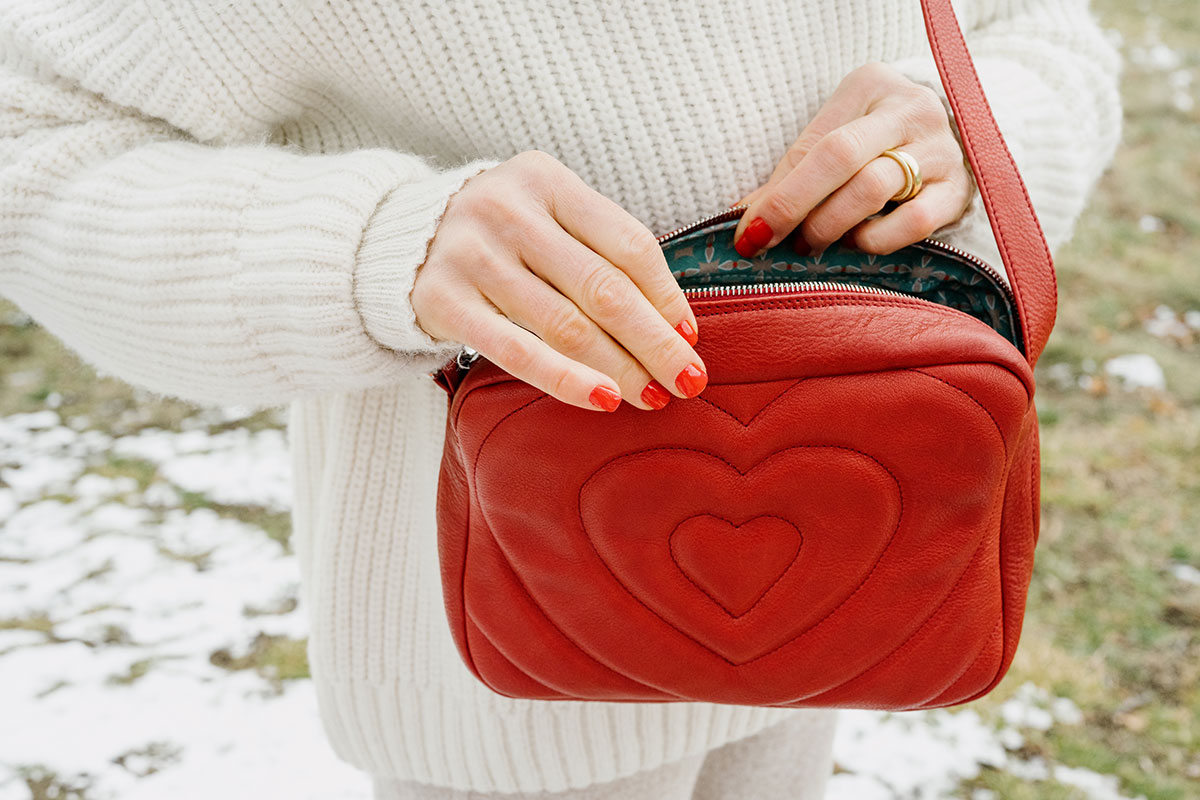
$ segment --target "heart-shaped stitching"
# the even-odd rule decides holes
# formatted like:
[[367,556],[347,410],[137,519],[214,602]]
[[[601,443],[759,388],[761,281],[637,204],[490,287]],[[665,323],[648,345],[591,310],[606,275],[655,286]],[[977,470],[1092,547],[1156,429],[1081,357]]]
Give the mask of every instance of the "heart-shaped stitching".
[[[596,425],[573,430],[569,445],[578,452],[600,454],[600,459],[572,464],[532,458],[513,470],[513,454],[562,447],[561,429],[536,413],[550,405],[543,396],[518,406],[487,428],[471,471],[481,506],[480,518],[533,604],[545,613],[550,629],[555,629],[583,653],[602,655],[604,665],[654,686],[672,686],[682,677],[724,685],[729,681],[723,666],[701,667],[696,644],[732,667],[753,667],[758,681],[784,680],[789,686],[779,697],[791,698],[820,688],[770,656],[788,647],[797,659],[837,660],[860,671],[876,661],[881,648],[899,647],[936,608],[924,605],[935,587],[950,588],[992,517],[982,518],[995,496],[980,489],[995,484],[995,476],[979,474],[980,459],[991,458],[997,471],[1004,466],[1003,441],[988,439],[995,426],[963,390],[930,398],[908,369],[905,374],[853,375],[804,382],[762,410],[753,423],[777,425],[778,435],[751,437],[744,422],[720,408],[699,418],[685,445],[668,429]],[[796,565],[741,619],[733,619],[677,568],[668,550],[667,537],[686,517],[715,511],[738,523],[768,512],[793,520],[806,537]],[[532,629],[501,612],[489,625],[488,635],[519,654]],[[957,433],[937,455],[937,481],[906,467],[947,429]],[[491,612],[500,579],[474,581],[474,602],[464,588],[464,604]],[[883,380],[887,391],[830,391],[830,385]],[[891,602],[904,613],[871,616],[867,611]],[[875,509],[872,519],[855,516],[866,498]],[[570,498],[578,513],[578,523],[560,513]],[[529,486],[540,487],[537,502],[512,502],[530,495]],[[854,447],[862,438],[872,444],[870,455]],[[508,449],[484,446],[495,441],[508,442]],[[846,636],[849,621],[861,635]]]
[[[714,454],[689,448],[667,447],[622,454],[599,468],[580,487],[580,521],[587,538],[612,576],[633,596],[682,633],[733,664],[746,663],[796,637],[836,609],[866,577],[882,555],[898,525],[902,504],[897,479],[872,457],[846,447],[799,444],[773,453],[744,471]],[[766,592],[741,615],[734,615],[676,564],[668,539],[682,521],[715,507],[745,519],[768,515],[785,519],[806,534],[806,545],[795,555],[796,565],[779,576],[780,592]],[[687,490],[689,484],[709,487],[703,494]]]
[[669,536],[669,548],[673,562],[687,578],[733,618],[741,617],[752,609],[777,584],[796,561],[803,541],[800,531],[789,521],[775,515],[759,515],[737,524],[716,515],[706,513],[689,517],[679,524]]

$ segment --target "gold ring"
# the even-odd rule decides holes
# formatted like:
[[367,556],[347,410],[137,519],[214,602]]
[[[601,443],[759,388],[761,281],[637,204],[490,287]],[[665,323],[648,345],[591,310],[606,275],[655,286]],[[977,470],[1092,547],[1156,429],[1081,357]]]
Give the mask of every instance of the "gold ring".
[[912,199],[920,192],[923,185],[923,179],[919,164],[915,158],[905,151],[890,149],[884,151],[882,155],[893,159],[903,168],[906,177],[905,188],[891,198],[891,202],[905,202]]

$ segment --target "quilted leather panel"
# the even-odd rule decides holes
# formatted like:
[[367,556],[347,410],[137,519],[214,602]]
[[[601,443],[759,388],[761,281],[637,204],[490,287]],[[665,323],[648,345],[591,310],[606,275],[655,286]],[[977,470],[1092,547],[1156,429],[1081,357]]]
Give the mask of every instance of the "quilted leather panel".
[[712,513],[696,513],[679,523],[667,538],[671,559],[681,574],[732,618],[740,618],[755,608],[764,596],[778,585],[797,560],[804,539],[794,524],[778,516],[758,515],[736,523]]
[[[484,361],[473,367],[451,410],[457,447],[446,456],[466,465],[467,495],[451,501],[471,506],[444,552],[465,558],[448,571],[448,591],[458,591],[460,648],[490,687],[517,696],[631,700],[692,699],[739,703],[911,708],[977,691],[997,674],[1001,643],[1013,621],[1005,611],[1005,593],[1028,583],[1023,564],[1004,555],[1001,520],[1014,504],[1024,508],[1028,533],[1030,375],[1020,354],[988,328],[928,310],[857,300],[798,305],[784,312],[749,303],[733,314],[728,301],[697,310],[710,341],[732,342],[751,328],[762,338],[781,317],[784,329],[821,331],[826,317],[858,316],[857,339],[836,343],[816,334],[795,350],[792,335],[752,363],[720,357],[729,348],[700,344],[715,398],[739,396],[745,404],[731,411],[705,399],[673,402],[648,426],[648,415],[628,406],[606,416],[560,403]],[[681,566],[671,540],[685,520],[722,516],[731,530],[745,527],[751,544],[782,537],[760,564],[749,554],[745,586],[729,582],[720,590],[747,607],[733,614]],[[768,391],[736,393],[748,370],[777,371]],[[799,535],[792,562],[782,529],[753,531],[752,520],[779,519]],[[957,340],[957,361],[928,343]],[[831,375],[828,358],[834,346],[843,354],[843,369]],[[891,337],[873,335],[885,321],[901,328]],[[843,374],[848,351],[858,371]],[[487,414],[464,413],[473,401]]]
[[[895,535],[902,507],[902,494],[895,476],[871,457],[847,447],[798,444],[778,450],[747,469],[724,458],[719,452],[703,452],[688,445],[635,450],[608,462],[587,478],[578,494],[582,535],[602,564],[595,591],[608,593],[621,587],[679,635],[689,637],[729,663],[746,663],[774,650],[830,614],[866,579]],[[732,562],[748,561],[752,556],[738,556],[738,548],[755,546],[754,540],[735,542],[728,558],[713,565],[759,590],[762,598],[740,616],[733,616],[678,568],[670,544],[677,527],[704,515],[713,515],[749,525],[754,520],[770,520],[804,534],[804,547],[796,547],[794,566],[789,559],[765,586],[757,573],[734,572]],[[736,450],[740,441],[722,436],[727,423],[710,415],[696,432],[710,430]],[[780,417],[808,401],[798,390],[793,400],[776,406]],[[517,555],[500,520],[491,529],[506,550]],[[792,427],[792,422],[765,418],[759,424],[771,431]],[[833,586],[813,576],[838,573],[840,586]],[[793,433],[801,442],[814,434],[797,425]],[[628,509],[638,508],[638,517],[631,520]],[[742,438],[746,440],[755,435],[754,425]]]

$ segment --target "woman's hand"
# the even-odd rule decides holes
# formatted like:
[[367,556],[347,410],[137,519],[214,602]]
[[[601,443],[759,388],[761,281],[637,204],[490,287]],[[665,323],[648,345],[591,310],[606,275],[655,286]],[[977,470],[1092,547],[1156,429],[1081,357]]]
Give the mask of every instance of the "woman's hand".
[[645,411],[663,407],[674,393],[682,398],[698,395],[708,381],[704,365],[695,350],[697,323],[653,233],[619,205],[587,186],[579,176],[548,153],[531,149],[472,177],[451,197],[414,284],[411,298],[418,325],[434,338],[465,343],[514,376],[567,403],[590,409],[616,410],[622,398]]
[[[850,72],[784,156],[767,183],[738,202],[750,203],[735,233],[735,248],[746,259],[777,244],[800,224],[796,245],[799,253],[819,253],[848,233],[847,243],[866,252],[885,254],[920,240],[963,216],[975,187],[941,99],[928,87],[917,84],[887,65],[875,61]],[[921,168],[925,185],[916,197],[902,203],[886,215],[867,220],[905,187],[905,173],[897,162],[881,154],[888,149],[900,149],[914,156]]]

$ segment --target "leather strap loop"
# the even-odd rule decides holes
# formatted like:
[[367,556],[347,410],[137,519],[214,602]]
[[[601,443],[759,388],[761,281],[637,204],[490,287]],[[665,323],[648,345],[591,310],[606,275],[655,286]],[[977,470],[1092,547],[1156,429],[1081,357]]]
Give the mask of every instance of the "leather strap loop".
[[959,129],[960,135],[1014,293],[1026,344],[1026,358],[1031,367],[1035,365],[1049,337],[1055,321],[1057,306],[1057,288],[1051,253],[1024,183],[992,113],[968,50],[951,0],[921,0],[931,50]]

